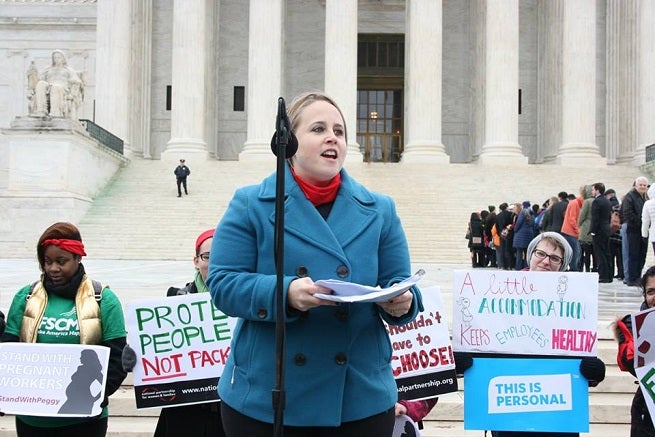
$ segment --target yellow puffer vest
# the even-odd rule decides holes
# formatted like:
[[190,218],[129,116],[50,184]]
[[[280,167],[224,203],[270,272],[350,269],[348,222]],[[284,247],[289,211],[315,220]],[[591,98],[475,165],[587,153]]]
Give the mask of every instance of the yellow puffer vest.
[[[84,275],[75,298],[75,303],[80,335],[80,344],[100,344],[102,337],[102,323],[100,313],[100,308],[93,282],[87,275]],[[37,338],[38,328],[41,324],[47,303],[48,296],[43,284],[43,275],[41,280],[35,285],[27,300],[21,326],[19,338],[21,342],[35,343]]]

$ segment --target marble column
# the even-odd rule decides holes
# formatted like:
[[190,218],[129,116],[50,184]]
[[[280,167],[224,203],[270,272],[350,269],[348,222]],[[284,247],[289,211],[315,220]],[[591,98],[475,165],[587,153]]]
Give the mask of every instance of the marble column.
[[326,0],[325,39],[325,92],[332,97],[339,106],[344,116],[348,135],[348,149],[347,162],[363,162],[363,157],[357,139],[357,58],[358,28],[358,11],[357,0]]
[[655,17],[655,3],[651,0],[639,0],[638,23],[638,32],[636,36],[638,40],[639,77],[637,93],[638,109],[638,125],[637,148],[633,165],[641,165],[645,163],[645,147],[655,142],[655,105],[655,29],[653,25],[653,17]]
[[442,0],[406,0],[405,63],[405,121],[404,126],[405,146],[400,162],[449,163],[450,159],[445,152],[445,148],[441,141],[442,101]]
[[556,0],[561,5],[562,45],[560,52],[562,69],[562,127],[561,142],[556,162],[563,165],[583,165],[596,164],[601,165],[606,162],[600,155],[596,140],[596,0],[577,0],[572,2],[567,0]]
[[207,73],[206,62],[207,38],[206,17],[207,9],[206,0],[189,1],[185,0],[174,0],[173,11],[172,74],[171,131],[171,138],[161,155],[161,159],[176,162],[181,158],[185,158],[188,162],[191,155],[195,159],[208,159],[207,145],[204,136],[206,113],[205,101]]
[[620,5],[622,0],[607,0],[606,9],[606,58],[605,81],[606,85],[605,102],[605,155],[608,163],[615,163],[626,159],[626,155],[621,151],[620,130],[620,109],[619,105],[620,99],[619,85],[620,57]]
[[561,142],[561,107],[562,103],[561,82],[562,70],[558,55],[561,46],[562,28],[559,10],[560,6],[558,2],[544,1],[538,1],[538,8],[538,55],[537,82],[537,140],[538,148],[534,163],[544,163],[551,162],[556,159],[559,146]]
[[95,123],[122,139],[124,143],[124,149],[130,153],[132,140],[129,136],[129,91],[130,69],[131,22],[132,2],[128,0],[98,0],[97,5],[96,58]]
[[132,36],[131,65],[132,65],[130,83],[130,115],[129,125],[132,142],[132,154],[146,158],[151,158],[150,141],[151,115],[151,101],[152,67],[151,63],[152,41],[152,18],[153,0],[133,0],[133,14],[134,30]]
[[482,85],[484,96],[484,117],[483,144],[477,161],[482,164],[495,164],[512,165],[527,164],[528,160],[522,153],[522,149],[518,142],[518,100],[519,78],[519,0],[483,0],[484,27],[483,40],[478,42],[484,45],[482,52],[485,74]]
[[239,155],[239,160],[252,160],[273,159],[270,146],[272,137],[275,131],[275,123],[278,99],[282,94],[282,70],[283,48],[282,39],[283,4],[282,0],[250,0],[249,9],[249,47],[248,62],[247,111],[247,138],[243,150]]

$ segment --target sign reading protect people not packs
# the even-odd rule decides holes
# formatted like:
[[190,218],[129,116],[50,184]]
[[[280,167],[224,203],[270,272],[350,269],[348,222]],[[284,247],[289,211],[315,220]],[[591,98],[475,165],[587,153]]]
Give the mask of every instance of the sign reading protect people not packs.
[[106,381],[110,349],[104,346],[69,344],[16,343],[0,343],[0,411],[4,413],[37,416],[84,417],[95,416],[101,413]]
[[179,296],[151,299],[128,303],[126,307],[126,318],[129,344],[137,354],[137,364],[133,372],[137,409],[174,406],[218,401],[217,384],[230,351],[230,343],[237,320],[216,309],[208,292]]
[[453,273],[453,346],[456,351],[539,355],[596,356],[597,340],[598,285],[596,274],[573,272],[543,272],[488,270],[460,270]]

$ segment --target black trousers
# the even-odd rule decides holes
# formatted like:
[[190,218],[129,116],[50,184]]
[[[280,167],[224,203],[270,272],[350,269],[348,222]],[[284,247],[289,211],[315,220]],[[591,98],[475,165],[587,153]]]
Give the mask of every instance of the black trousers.
[[613,280],[614,271],[610,271],[610,269],[609,236],[595,235],[593,239],[594,258],[596,259],[598,270],[599,280]]
[[181,185],[183,186],[185,194],[188,194],[187,187],[187,181],[186,177],[184,178],[177,178],[177,184],[178,196],[181,196]]
[[647,244],[646,239],[642,238],[641,233],[635,232],[627,232],[628,246],[628,270],[629,278],[626,278],[628,282],[634,282],[640,279],[642,270],[644,266],[647,253]]
[[211,403],[189,405],[167,408],[162,408],[153,437],[169,437],[182,436],[186,435],[192,437],[225,437],[221,421],[220,412],[220,402],[213,402]]
[[[395,419],[395,408],[394,407],[382,413],[357,421],[343,423],[338,427],[299,427],[285,426],[283,432],[285,437],[391,437],[393,431]],[[231,408],[223,401],[221,405],[221,413],[224,427],[227,437],[239,437],[243,436],[254,437],[269,437],[273,435],[274,429],[273,424],[262,422],[244,415]]]
[[19,437],[69,437],[73,436],[96,437],[105,437],[107,430],[108,418],[93,418],[79,424],[72,425],[53,428],[44,428],[31,426],[25,423],[16,417],[15,421],[16,429],[16,435]]

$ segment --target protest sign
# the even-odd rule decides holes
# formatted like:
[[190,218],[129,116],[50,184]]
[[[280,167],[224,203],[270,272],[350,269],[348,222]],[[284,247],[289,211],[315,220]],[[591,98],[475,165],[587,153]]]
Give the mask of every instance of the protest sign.
[[561,432],[589,432],[589,424],[588,381],[579,373],[580,359],[532,358],[475,358],[473,366],[466,371],[464,394],[465,400],[476,400],[472,402],[464,402],[464,428],[468,430],[483,430]]
[[164,407],[218,401],[217,384],[228,356],[236,320],[216,309],[208,292],[185,295],[144,300],[128,303],[126,307],[126,319],[129,343],[137,354],[137,364],[133,371],[137,408]]
[[655,418],[655,308],[651,308],[631,315],[634,344],[634,362],[635,372],[644,395],[645,401],[651,416]]
[[421,435],[417,425],[409,416],[405,415],[400,415],[395,418],[394,428],[392,433],[392,437],[420,437]]
[[595,356],[597,343],[598,284],[596,274],[573,272],[543,272],[488,270],[454,271],[453,286],[453,346],[456,351],[540,355]]
[[12,414],[38,416],[84,417],[96,416],[102,412],[101,403],[103,403],[109,356],[109,348],[102,346],[71,344],[11,343],[0,343],[0,412]]
[[392,355],[391,364],[398,388],[398,399],[413,400],[430,398],[446,393],[457,391],[457,382],[455,372],[455,365],[448,327],[444,314],[439,287],[434,286],[421,289],[425,311],[419,313],[415,320],[405,325],[397,326],[385,324],[392,344]]

